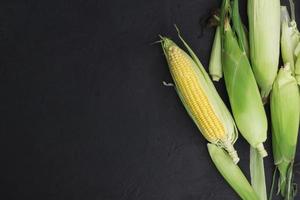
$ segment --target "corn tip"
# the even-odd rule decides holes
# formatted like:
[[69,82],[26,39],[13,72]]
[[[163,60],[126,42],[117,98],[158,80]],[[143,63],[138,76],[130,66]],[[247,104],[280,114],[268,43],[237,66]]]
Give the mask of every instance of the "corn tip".
[[212,76],[212,80],[216,82],[218,82],[219,81],[221,77],[220,77],[216,75],[210,75]]

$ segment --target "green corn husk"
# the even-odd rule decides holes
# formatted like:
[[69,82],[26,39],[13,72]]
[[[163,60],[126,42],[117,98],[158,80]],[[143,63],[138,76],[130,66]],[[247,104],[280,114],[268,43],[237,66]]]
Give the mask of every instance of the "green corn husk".
[[294,74],[296,57],[294,53],[299,42],[299,32],[298,32],[296,23],[293,19],[291,22],[289,15],[287,8],[288,7],[282,6],[281,9],[281,51],[282,57],[284,64],[289,63],[291,68],[292,74]]
[[280,69],[278,74],[273,85],[270,102],[271,109],[272,131],[272,141],[274,160],[275,164],[278,168],[280,173],[280,183],[279,185],[281,193],[286,199],[292,199],[294,191],[290,188],[293,188],[292,178],[292,172],[296,149],[297,143],[299,123],[300,106],[299,104],[300,98],[299,93],[299,89],[297,83],[295,79],[292,75],[291,70],[288,63],[285,67]]
[[216,30],[213,44],[212,49],[211,55],[209,63],[209,73],[211,76],[213,81],[218,81],[222,78],[223,74],[222,72],[221,55],[221,41],[220,28],[221,27],[217,26]]
[[250,53],[249,50],[249,45],[248,36],[249,36],[248,32],[242,22],[240,17],[239,10],[239,2],[236,0],[234,0],[232,4],[232,14],[233,28],[237,35],[239,39],[238,42],[240,47],[246,54],[248,58]]
[[280,34],[280,0],[248,0],[248,9],[249,31],[250,55],[253,72],[261,91],[261,95],[264,100],[268,97],[278,70],[279,56]]
[[[174,81],[176,90],[180,98],[188,113],[195,123],[204,137],[210,142],[215,144],[223,148],[228,152],[232,159],[234,163],[237,163],[239,160],[237,153],[234,148],[233,145],[237,139],[238,135],[237,129],[235,125],[234,121],[229,111],[217,92],[208,74],[195,54],[183,39],[180,35],[178,30],[178,35],[181,40],[185,46],[189,53],[188,54],[183,50],[178,47],[172,40],[166,37],[161,37],[161,41],[163,50],[167,61],[169,66],[170,71]],[[179,86],[180,79],[188,79],[190,75],[191,76],[196,76],[198,86],[199,84],[208,100],[209,104],[212,108],[213,112],[217,117],[220,121],[225,130],[225,135],[222,137],[213,137],[209,134],[207,129],[203,127],[203,125],[199,117],[194,115],[194,111],[196,106],[202,106],[207,107],[206,102],[197,101],[187,98],[187,95],[182,95],[184,91],[184,93],[195,97],[192,99],[197,99],[201,95],[197,94],[192,94],[195,92],[190,88],[194,87],[190,84],[183,88],[183,86]],[[174,70],[178,70],[178,66],[173,66],[170,61],[171,61],[171,54],[174,50],[175,48],[188,62],[186,68],[189,68],[189,74],[185,74],[184,75],[185,71],[181,71],[179,76],[174,74]],[[209,127],[213,129],[216,127]],[[207,118],[209,117],[207,114]]]
[[[264,148],[263,144],[266,140],[267,136],[267,120],[262,101],[261,100],[259,91],[249,62],[245,52],[241,50],[228,21],[224,17],[226,13],[223,13],[222,19],[226,22],[221,21],[222,33],[222,58],[223,70],[227,92],[229,97],[230,103],[237,126],[243,136],[253,148],[257,149],[262,158],[268,155]],[[223,11],[227,8],[224,7],[226,3],[223,3]]]
[[297,82],[300,86],[300,56],[298,56],[295,64],[295,77],[297,81]]
[[295,18],[295,11],[294,4],[292,0],[290,0],[290,4],[292,16],[291,20],[288,11],[286,7],[282,6],[281,10],[282,30],[281,43],[281,47],[282,57],[285,64],[289,63],[291,67],[292,73],[295,77],[299,85],[300,81],[300,58],[299,60],[300,52],[300,35]]
[[226,152],[220,148],[212,144],[208,144],[208,150],[211,158],[216,167],[221,174],[224,178],[240,197],[244,200],[259,200],[259,198],[258,197],[245,176],[238,166],[234,164]]
[[267,200],[263,157],[267,156],[267,153],[264,148],[263,145],[267,137],[267,120],[263,105],[257,84],[254,76],[243,44],[246,39],[242,33],[243,27],[238,12],[238,0],[233,1],[232,17],[235,32],[231,29],[230,22],[226,17],[226,1],[223,5],[221,27],[223,27],[222,34],[222,59],[225,82],[230,102],[235,120],[238,128],[243,136],[249,143],[251,145],[250,150],[250,171],[252,187],[261,200]]
[[299,42],[296,47],[294,51],[294,56],[298,58],[300,53],[300,42]]
[[263,158],[262,158],[257,150],[252,147],[250,147],[250,168],[251,184],[253,188],[256,193],[260,198],[260,200],[267,200],[267,194],[265,177],[264,162]]

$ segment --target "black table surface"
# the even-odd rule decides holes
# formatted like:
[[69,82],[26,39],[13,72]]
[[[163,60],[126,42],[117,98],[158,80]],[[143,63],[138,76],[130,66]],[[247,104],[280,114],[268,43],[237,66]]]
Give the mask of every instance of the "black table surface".
[[[4,0],[0,2],[0,188],[0,199],[7,200],[31,199],[50,200],[223,200],[240,199],[222,178],[212,163],[208,154],[205,141],[187,114],[173,89],[162,86],[162,81],[171,81],[166,62],[159,44],[151,44],[159,39],[158,34],[169,36],[178,42],[173,24],[177,24],[186,40],[196,52],[204,66],[208,66],[210,51],[215,29],[204,27],[203,23],[212,10],[220,5],[220,1],[216,0],[207,1],[199,0],[182,1],[178,0],[131,1],[74,0],[24,1]],[[235,145],[241,158],[239,165],[249,179],[249,146],[241,136]],[[267,184],[269,189],[274,168],[271,155],[265,161]],[[223,81],[215,85],[224,100],[228,105],[227,96]],[[246,23],[246,14],[245,2],[241,0],[241,13]],[[300,22],[300,4],[296,5],[297,22]],[[271,154],[270,138],[265,146]],[[300,178],[296,173],[296,183]],[[299,160],[300,151],[295,161]],[[266,109],[269,114],[268,104]]]

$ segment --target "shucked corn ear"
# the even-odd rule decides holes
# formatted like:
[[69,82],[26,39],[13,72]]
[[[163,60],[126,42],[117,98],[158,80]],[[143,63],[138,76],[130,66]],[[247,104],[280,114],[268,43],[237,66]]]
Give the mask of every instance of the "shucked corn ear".
[[233,145],[237,138],[237,131],[233,120],[229,112],[219,96],[210,79],[209,76],[200,62],[193,52],[179,35],[188,50],[191,56],[190,56],[184,51],[176,45],[173,41],[166,37],[161,37],[162,46],[172,77],[174,81],[176,90],[187,111],[205,138],[210,142],[224,148],[229,154],[233,160],[234,163],[238,163],[239,159]]
[[278,74],[273,85],[270,102],[271,108],[272,132],[272,141],[274,160],[275,164],[278,168],[280,173],[280,186],[281,194],[286,197],[293,196],[293,191],[289,188],[293,188],[291,177],[292,173],[293,164],[295,156],[298,135],[299,121],[300,108],[299,103],[300,99],[299,95],[299,91],[296,80],[292,75],[291,70],[288,63],[285,67],[280,69]]
[[277,73],[279,60],[280,29],[280,0],[248,0],[248,9],[249,31],[250,55],[252,67],[256,80],[260,88],[261,92],[261,96],[265,99],[269,95],[272,85]]
[[[261,157],[267,156],[267,154],[262,143],[266,141],[267,135],[267,120],[262,101],[260,95],[259,90],[249,63],[245,50],[242,50],[230,26],[229,20],[226,16],[225,18],[226,12],[223,7],[222,28],[222,60],[225,83],[234,117],[238,128],[243,136],[253,148],[257,149]],[[242,29],[241,24],[234,30]],[[241,40],[240,44],[242,44]]]
[[243,200],[259,200],[259,198],[258,197],[245,176],[238,166],[234,164],[228,155],[223,150],[212,144],[208,144],[208,149],[210,156],[218,170],[224,178],[237,193]]
[[290,19],[288,11],[286,7],[282,5],[281,10],[281,53],[284,64],[290,63],[290,66],[292,74],[294,74],[296,58],[297,55],[294,54],[296,48],[299,42],[299,32],[297,28],[297,25],[295,21]]

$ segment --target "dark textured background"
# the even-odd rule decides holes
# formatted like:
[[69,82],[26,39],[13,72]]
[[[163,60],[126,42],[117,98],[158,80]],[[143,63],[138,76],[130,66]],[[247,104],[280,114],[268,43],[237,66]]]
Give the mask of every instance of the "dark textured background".
[[[0,162],[0,199],[7,200],[29,199],[34,200],[189,200],[231,200],[239,198],[223,180],[211,162],[206,149],[206,142],[188,116],[173,89],[162,86],[162,80],[171,81],[166,63],[159,45],[150,45],[158,39],[157,34],[167,35],[177,40],[173,24],[177,23],[185,38],[195,51],[205,66],[207,66],[214,30],[206,27],[201,35],[200,19],[208,15],[211,10],[219,5],[220,1],[191,0],[187,1],[174,0],[146,1],[57,0],[45,1],[36,0],[28,1],[1,0],[0,5]],[[240,137],[236,145],[241,159],[240,166],[248,174],[248,161],[249,151],[247,143]],[[267,182],[269,187],[273,168],[271,155],[266,161]],[[224,100],[228,103],[224,86],[222,82],[216,85]],[[295,11],[300,12],[300,3]],[[266,146],[270,153],[269,140]],[[241,7],[245,14],[245,3]],[[300,13],[297,20],[300,24]]]

